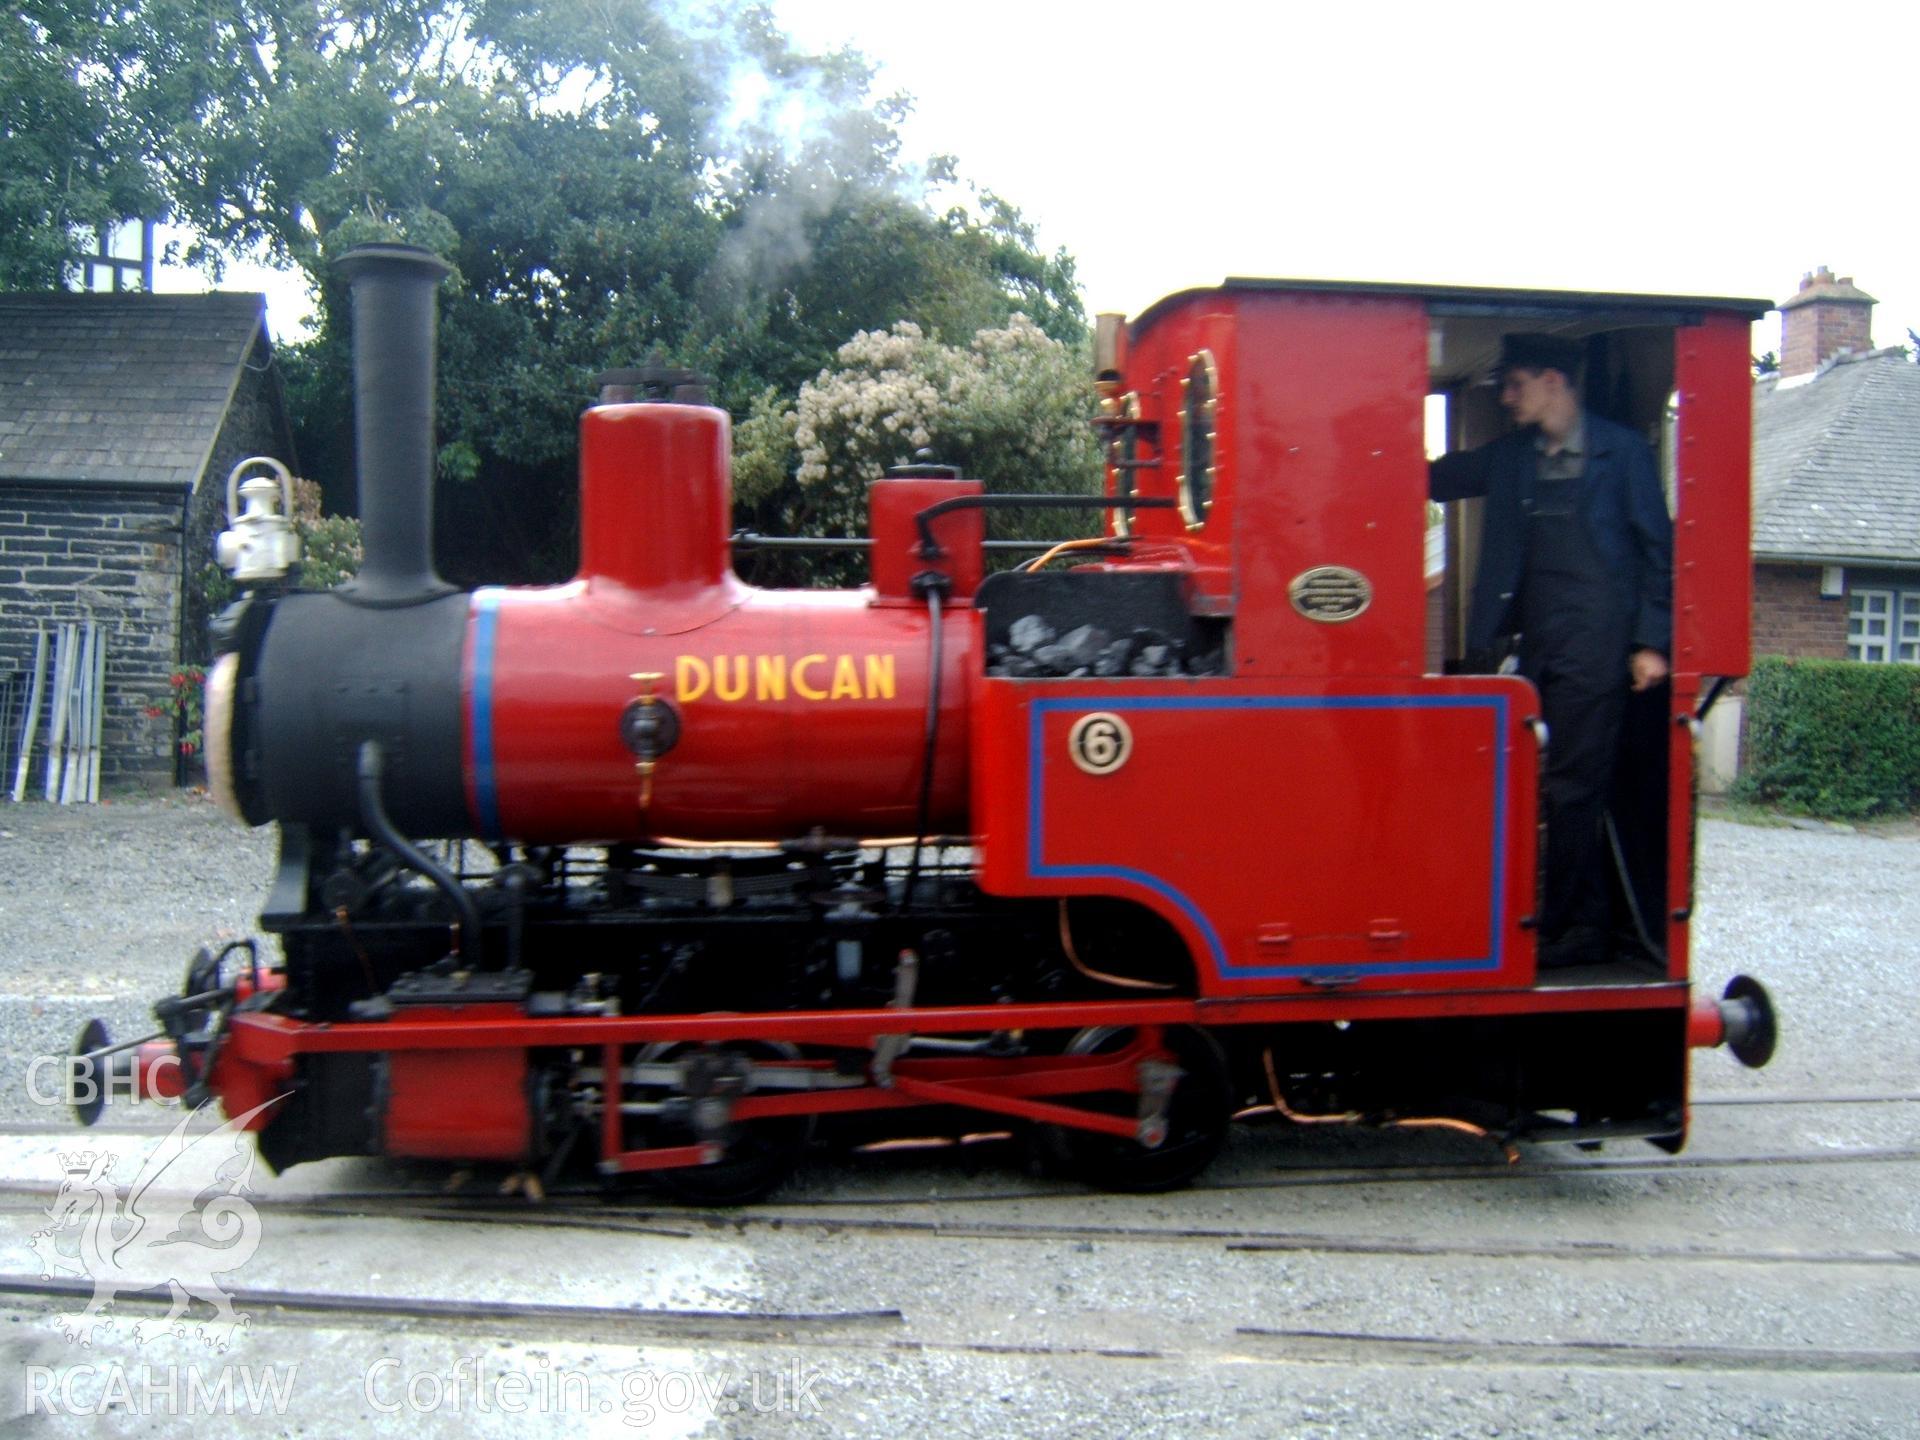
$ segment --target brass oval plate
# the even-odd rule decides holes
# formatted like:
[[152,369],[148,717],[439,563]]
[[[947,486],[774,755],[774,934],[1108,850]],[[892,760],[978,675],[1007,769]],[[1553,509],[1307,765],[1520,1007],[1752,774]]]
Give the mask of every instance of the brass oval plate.
[[1341,623],[1354,619],[1368,608],[1373,597],[1372,585],[1362,573],[1345,566],[1332,565],[1312,568],[1294,577],[1289,586],[1289,597],[1296,611],[1305,618],[1324,623]]

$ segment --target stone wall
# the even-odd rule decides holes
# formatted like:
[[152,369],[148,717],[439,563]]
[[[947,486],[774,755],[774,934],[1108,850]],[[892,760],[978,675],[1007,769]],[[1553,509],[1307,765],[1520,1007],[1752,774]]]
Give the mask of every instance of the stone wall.
[[[0,668],[16,671],[24,693],[29,686],[37,625],[53,632],[62,621],[93,619],[103,627],[107,642],[105,703],[102,720],[101,789],[161,788],[173,783],[172,720],[145,714],[168,694],[178,658],[177,642],[181,595],[182,496],[149,491],[8,486],[0,489]],[[49,711],[43,702],[28,793],[42,794]],[[18,736],[9,736],[5,750],[11,754]]]

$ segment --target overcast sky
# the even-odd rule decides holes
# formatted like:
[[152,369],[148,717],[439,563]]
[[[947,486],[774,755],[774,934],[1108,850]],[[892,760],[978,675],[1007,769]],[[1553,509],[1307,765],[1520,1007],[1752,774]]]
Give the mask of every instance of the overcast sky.
[[[877,89],[916,97],[905,137],[908,157],[955,153],[968,177],[1019,204],[1048,246],[1076,256],[1089,310],[1137,313],[1162,295],[1240,274],[1787,298],[1803,273],[1825,263],[1875,296],[1874,341],[1894,345],[1920,324],[1920,203],[1913,143],[1920,126],[1920,6],[1836,0],[1803,6],[1614,0],[1612,5],[1329,3],[1248,5],[976,0],[937,6],[902,0],[774,0],[782,26],[807,47],[856,46],[880,67]],[[274,328],[283,334],[303,307],[297,285],[271,289]],[[1778,348],[1777,316],[1756,327],[1755,351]],[[261,283],[239,268],[228,286]],[[162,288],[199,288],[183,275]]]
[[[901,0],[775,0],[783,27],[811,47],[851,42],[882,67],[878,87],[916,96],[909,153],[954,152],[970,177],[1010,198],[1077,259],[1089,309],[1137,313],[1162,295],[1236,274],[1787,297],[1805,272],[1825,263],[1875,296],[1874,341],[1894,345],[1920,324],[1920,196],[1914,141],[1920,130],[1920,5],[1842,1],[1801,5],[1619,1],[1609,4],[1162,3],[969,0],[959,5],[917,5]],[[1777,348],[1777,316],[1756,329],[1756,349]]]

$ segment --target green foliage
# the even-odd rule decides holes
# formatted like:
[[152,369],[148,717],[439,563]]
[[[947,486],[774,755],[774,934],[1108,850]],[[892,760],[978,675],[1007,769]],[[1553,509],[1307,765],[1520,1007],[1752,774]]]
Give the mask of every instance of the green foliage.
[[177,736],[176,745],[179,755],[191,757],[203,746],[205,672],[196,665],[171,673],[169,691],[159,704],[144,706],[144,713],[151,718],[172,718]]
[[[1095,407],[1085,346],[1064,344],[1018,313],[1003,326],[978,330],[967,345],[947,345],[909,321],[857,334],[835,352],[836,364],[802,385],[792,408],[780,408],[774,390],[763,392],[735,434],[735,502],[770,528],[789,533],[859,536],[867,532],[867,486],[893,466],[912,462],[923,450],[997,493],[1094,493],[1101,479],[1098,446],[1089,420]],[[1037,510],[994,513],[992,533],[1009,538],[1092,533],[1086,515]],[[824,572],[845,579],[857,566],[826,566]]]
[[1742,773],[1736,797],[1796,812],[1835,817],[1855,817],[1920,810],[1920,666],[1761,657],[1747,685]]
[[293,526],[301,547],[300,588],[311,590],[330,589],[356,576],[363,559],[360,521],[352,516],[323,514],[321,489],[314,481],[295,480]]
[[58,289],[75,248],[76,231],[101,228],[129,218],[151,214],[159,202],[159,191],[142,158],[142,146],[128,115],[115,102],[114,74],[99,63],[110,21],[92,5],[22,0],[0,16],[0,289]]
[[768,386],[751,400],[747,416],[733,428],[731,475],[735,508],[752,511],[777,501],[788,488],[796,461],[793,438],[797,418],[776,387]]

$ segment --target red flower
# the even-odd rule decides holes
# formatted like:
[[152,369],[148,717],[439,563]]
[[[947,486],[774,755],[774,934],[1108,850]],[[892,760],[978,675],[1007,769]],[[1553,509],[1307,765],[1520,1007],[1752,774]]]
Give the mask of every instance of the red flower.
[[176,671],[170,678],[170,684],[177,689],[183,686],[187,683],[185,675]]
[[153,706],[148,706],[144,708],[144,714],[150,718],[159,718],[165,716],[168,712],[161,707]]
[[194,743],[189,741],[182,741],[180,748],[183,755],[192,755],[195,751],[196,747]]

